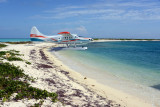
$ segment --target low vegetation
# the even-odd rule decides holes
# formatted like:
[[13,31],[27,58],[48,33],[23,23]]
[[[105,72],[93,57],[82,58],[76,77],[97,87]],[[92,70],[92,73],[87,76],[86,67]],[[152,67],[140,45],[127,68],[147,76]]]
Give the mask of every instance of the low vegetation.
[[8,57],[10,58],[5,58],[9,61],[22,61],[24,60],[18,57]]
[[[16,101],[19,100],[26,98],[29,100],[30,99],[37,99],[35,100],[41,99],[39,103],[34,104],[33,107],[37,107],[41,106],[46,98],[49,97],[52,101],[53,102],[57,101],[57,96],[59,96],[55,93],[51,93],[45,90],[43,90],[33,87],[29,84],[29,81],[33,82],[36,80],[32,77],[30,77],[22,72],[24,72],[24,70],[19,67],[14,65],[7,62],[4,63],[3,60],[5,59],[9,61],[25,61],[26,64],[31,64],[31,63],[18,57],[19,55],[20,57],[19,51],[14,50],[10,50],[8,51],[0,51],[0,101],[4,102],[14,100]],[[8,57],[6,56],[9,55]]]
[[99,40],[101,39],[95,38],[92,40]]
[[8,45],[2,44],[0,42],[0,48],[6,47]]
[[27,61],[25,63],[29,65],[32,63]]
[[34,106],[30,106],[33,107],[41,107],[41,105],[42,105],[44,101],[42,99],[39,103],[35,103]]
[[20,52],[15,50],[11,50],[9,51],[0,51],[0,57],[2,57],[2,56],[7,54],[5,53],[9,53],[11,56],[22,55],[18,53]]
[[[43,90],[36,88],[32,87],[27,81],[34,81],[32,80],[34,79],[23,73],[23,70],[18,67],[15,66],[8,63],[2,63],[1,61],[0,66],[0,100],[5,101],[14,100],[18,100],[26,98],[31,99],[44,99],[48,97],[50,97],[54,103],[57,99],[57,95],[56,93],[52,93],[45,91],[47,90]],[[17,93],[15,97],[12,99],[10,99],[11,97],[14,93]],[[23,81],[20,81],[20,79],[23,79]]]
[[4,43],[15,44],[29,44],[33,42],[31,41],[25,41],[23,42],[6,42]]
[[[18,53],[20,52],[15,50],[11,50],[9,51],[0,51],[0,57],[8,60],[9,61],[22,61],[24,60],[16,56],[20,55],[22,55]],[[7,57],[6,54],[10,55]]]

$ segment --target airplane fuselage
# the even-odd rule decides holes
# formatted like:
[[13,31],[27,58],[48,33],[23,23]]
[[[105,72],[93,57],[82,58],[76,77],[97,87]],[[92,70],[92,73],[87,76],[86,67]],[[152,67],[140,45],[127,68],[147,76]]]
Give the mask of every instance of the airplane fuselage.
[[59,35],[48,36],[43,34],[38,31],[36,27],[33,27],[31,31],[30,37],[31,39],[31,41],[36,41],[51,42],[55,42],[61,44],[76,44],[87,43],[93,40],[91,39],[93,38],[85,38],[77,36],[77,34],[71,34],[68,32],[61,32],[57,34]]
[[42,36],[34,34],[30,34],[32,35],[30,36],[32,41],[39,41],[50,42],[65,43],[69,42],[70,43],[77,43],[86,42],[90,42],[91,40],[91,38],[86,38],[78,37],[77,35],[73,34],[71,35],[73,36],[65,36],[61,35],[47,36]]

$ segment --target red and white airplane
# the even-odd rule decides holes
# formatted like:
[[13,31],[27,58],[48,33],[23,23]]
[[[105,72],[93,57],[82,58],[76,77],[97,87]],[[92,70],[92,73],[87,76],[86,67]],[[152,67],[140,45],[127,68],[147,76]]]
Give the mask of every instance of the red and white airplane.
[[37,28],[34,26],[33,28],[32,26],[30,37],[31,41],[39,41],[50,42],[54,42],[60,44],[66,44],[68,48],[72,43],[76,48],[76,44],[80,44],[92,42],[91,41],[94,39],[90,38],[86,38],[80,37],[76,34],[72,34],[69,32],[61,32],[57,34],[59,35],[55,35],[49,36],[45,35],[39,32]]

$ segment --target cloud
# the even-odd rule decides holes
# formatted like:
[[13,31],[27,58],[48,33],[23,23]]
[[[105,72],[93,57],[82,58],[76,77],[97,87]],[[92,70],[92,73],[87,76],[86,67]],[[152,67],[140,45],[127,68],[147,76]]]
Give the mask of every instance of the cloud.
[[125,2],[121,0],[118,0],[118,2],[114,2],[110,1],[110,2],[104,0],[103,3],[95,3],[87,5],[82,5],[76,6],[78,5],[63,6],[63,8],[54,8],[53,10],[49,10],[43,11],[43,15],[36,15],[31,18],[35,18],[52,19],[60,19],[71,18],[75,17],[78,18],[82,17],[86,19],[94,19],[113,20],[152,20],[160,20],[160,9],[159,7],[160,3],[153,0],[155,2],[153,2],[146,0],[139,1],[133,2],[135,1]]
[[0,0],[0,3],[7,2],[7,0]]
[[114,20],[112,19],[117,20],[160,20],[160,8],[157,8],[155,9],[138,10],[130,10],[114,11],[110,13],[102,14],[104,15],[99,15],[98,17],[94,17],[93,19],[97,19],[110,20],[108,19],[112,20],[110,19]]
[[90,22],[86,20],[87,21],[83,20],[79,20],[77,21],[65,21],[61,22],[47,23],[43,24],[46,26],[46,25],[49,26],[58,26],[56,25],[61,26],[63,26],[61,25],[66,26],[76,25],[77,26],[90,23]]
[[[74,9],[82,9],[87,7],[84,6],[64,6],[60,7],[59,9],[59,7],[52,10],[49,10],[43,12],[50,13],[51,13],[63,11]],[[63,8],[62,9],[62,7],[63,7]]]
[[130,7],[128,8],[135,7],[142,7],[140,8],[145,7],[149,7],[156,6],[157,5],[158,7],[157,3],[153,2],[149,3],[149,2],[138,1],[134,2],[128,2],[124,1],[126,2],[108,2],[110,3],[106,2],[102,3],[98,3],[91,5],[91,7],[100,8],[108,7],[111,8],[124,8],[128,7],[126,8]]
[[87,33],[87,29],[83,26],[79,26],[81,27],[78,27],[74,30],[78,30],[76,31],[82,34],[86,34]]
[[84,35],[88,34],[88,32],[86,28],[87,27],[80,25],[82,26],[72,27],[63,28],[52,31],[53,33],[58,32],[68,31],[69,32],[73,34],[75,33],[79,35]]
[[35,18],[39,18],[50,19],[62,19],[72,17],[84,16],[87,15],[87,16],[91,15],[106,14],[106,13],[111,14],[109,13],[117,14],[125,12],[122,10],[108,9],[98,9],[100,10],[92,9],[87,9],[83,10],[74,10],[62,12],[56,13],[55,12],[53,17],[52,15],[42,16],[38,15],[33,17]]

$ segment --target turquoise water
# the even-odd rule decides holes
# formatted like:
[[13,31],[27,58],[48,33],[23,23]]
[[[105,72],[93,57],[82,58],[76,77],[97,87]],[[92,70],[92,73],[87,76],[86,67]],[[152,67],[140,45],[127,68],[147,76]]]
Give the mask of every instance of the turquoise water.
[[119,42],[93,42],[87,45],[88,49],[89,50],[73,50],[67,49],[69,50],[63,49],[58,51],[54,51],[53,54],[58,58],[65,64],[75,71],[80,73],[81,74],[85,77],[89,77],[96,80],[98,82],[111,87],[140,98],[150,103],[155,107],[160,107],[160,42],[158,41],[123,41]]
[[30,41],[30,38],[0,38],[0,42],[17,42]]
[[[67,61],[63,61],[66,63],[74,69],[78,70],[79,68],[80,70],[79,65],[84,68],[79,71],[81,72],[90,74],[92,73],[93,74],[98,73],[96,74],[103,77],[103,78],[107,77],[108,74],[118,78],[121,79],[135,83],[154,88],[158,90],[160,90],[160,42],[158,41],[124,41],[120,42],[94,42],[87,45],[86,45],[89,49],[84,51],[76,50],[62,50],[58,52],[61,55],[69,59],[64,59]],[[99,75],[102,74],[104,75]]]

